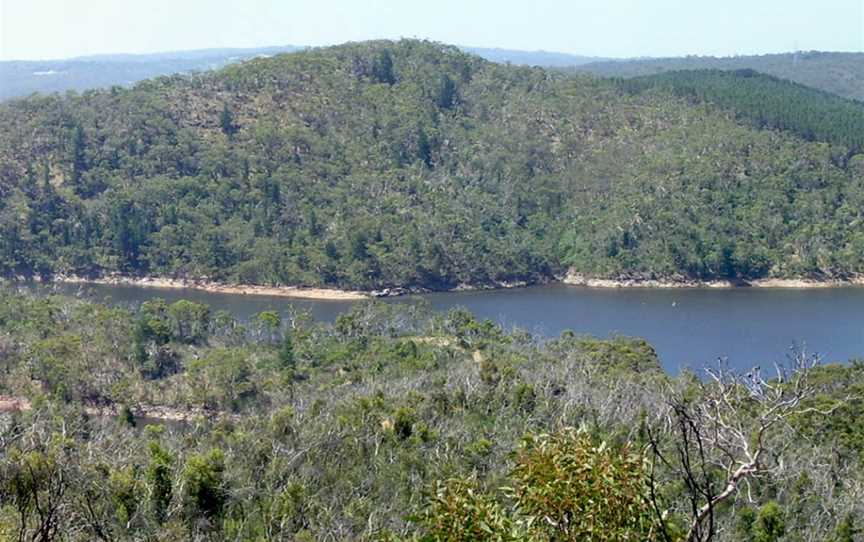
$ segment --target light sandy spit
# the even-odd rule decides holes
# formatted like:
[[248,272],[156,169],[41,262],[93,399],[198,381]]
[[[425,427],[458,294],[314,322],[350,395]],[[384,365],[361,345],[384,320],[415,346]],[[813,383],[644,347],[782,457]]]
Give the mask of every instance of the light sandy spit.
[[58,276],[53,277],[52,281],[62,283],[71,283],[113,285],[124,285],[170,289],[194,289],[217,293],[282,297],[320,300],[347,301],[367,299],[373,296],[368,293],[356,291],[329,289],[281,286],[237,285],[200,280],[175,279],[154,277],[150,278],[135,278],[119,276],[113,276],[98,278],[89,278],[74,276]]

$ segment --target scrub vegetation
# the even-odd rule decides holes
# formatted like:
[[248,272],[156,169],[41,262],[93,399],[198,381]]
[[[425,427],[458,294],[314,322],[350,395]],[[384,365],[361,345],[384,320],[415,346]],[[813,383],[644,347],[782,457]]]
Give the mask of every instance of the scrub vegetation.
[[459,310],[437,315],[418,305],[362,303],[330,324],[316,324],[302,314],[264,312],[243,323],[188,300],[169,304],[155,300],[130,308],[112,308],[80,300],[3,291],[0,295],[0,393],[20,402],[0,415],[0,534],[2,540],[464,540],[729,541],[859,540],[864,498],[864,402],[864,364],[823,365],[801,355],[790,361],[779,376],[731,373],[718,366],[711,374],[664,374],[653,348],[643,340],[623,337],[602,340],[566,333],[545,343],[520,330],[506,330]]

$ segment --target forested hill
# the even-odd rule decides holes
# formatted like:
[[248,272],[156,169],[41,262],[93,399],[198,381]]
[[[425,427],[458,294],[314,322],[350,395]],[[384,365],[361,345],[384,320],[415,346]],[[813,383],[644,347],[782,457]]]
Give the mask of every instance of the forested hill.
[[678,96],[695,100],[711,102],[728,109],[757,127],[788,130],[805,139],[824,141],[848,147],[852,153],[864,150],[864,103],[845,99],[795,83],[749,70],[724,71],[720,70],[689,70],[662,73],[657,75],[618,80],[618,85],[626,91],[636,93],[657,88],[669,91]]
[[726,57],[712,57],[692,56],[673,58],[655,58],[597,62],[577,66],[576,70],[606,77],[632,77],[650,75],[671,71],[708,69],[731,70],[750,69],[835,94],[846,98],[864,101],[864,53],[825,52],[811,51],[806,52]]
[[256,60],[208,74],[159,78],[135,86],[62,97],[33,97],[0,104],[0,270],[3,274],[106,273],[200,277],[242,282],[373,288],[396,286],[435,288],[547,280],[569,268],[595,276],[684,278],[841,277],[864,272],[864,159],[837,142],[805,141],[789,131],[759,130],[718,104],[685,99],[666,91],[628,93],[611,81],[491,63],[448,46],[410,40],[351,44]]

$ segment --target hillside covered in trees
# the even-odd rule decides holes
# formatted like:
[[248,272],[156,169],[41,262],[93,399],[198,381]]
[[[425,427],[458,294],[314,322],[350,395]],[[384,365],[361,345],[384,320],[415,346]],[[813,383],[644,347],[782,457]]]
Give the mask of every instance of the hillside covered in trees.
[[[537,68],[496,65],[451,47],[410,40],[322,48],[234,65],[208,74],[159,78],[122,90],[89,91],[77,96],[25,98],[0,105],[0,271],[3,275],[100,274],[111,273],[207,278],[244,283],[328,286],[362,289],[394,286],[444,289],[466,284],[475,286],[550,280],[568,270],[604,277],[753,279],[762,277],[844,278],[864,272],[864,159],[847,142],[819,127],[845,125],[845,110],[821,109],[822,94],[787,95],[807,112],[811,99],[821,115],[800,120],[807,125],[766,124],[780,129],[759,129],[740,115],[748,113],[738,98],[725,103],[717,94],[703,100],[682,97],[665,88],[637,92],[588,76],[567,76]],[[719,89],[720,96],[738,93],[735,83]]]
[[421,306],[377,302],[359,305],[330,324],[313,323],[307,315],[263,312],[244,322],[195,302],[152,300],[132,308],[107,307],[78,299],[26,294],[0,288],[0,540],[214,540],[273,541],[296,540],[426,541],[707,542],[859,541],[864,524],[864,362],[824,366],[799,353],[778,377],[755,369],[739,376],[718,367],[713,375],[664,375],[653,348],[643,340],[621,337],[603,341],[566,332],[547,342],[518,329],[509,332],[460,310],[438,315]]
[[730,71],[748,69],[796,82],[800,84],[832,93],[845,98],[864,101],[864,53],[806,51],[802,52],[729,57],[692,56],[672,58],[653,58],[598,62],[577,66],[575,70],[606,77],[632,77],[650,75],[671,71],[712,69]]
[[850,155],[864,150],[864,103],[843,99],[834,95],[750,70],[723,71],[719,70],[689,70],[662,73],[658,75],[618,80],[619,86],[628,92],[637,93],[656,88],[666,90],[677,96],[718,105],[736,114],[738,118],[748,121],[756,127],[789,131],[807,140],[814,141],[824,141],[849,148]]

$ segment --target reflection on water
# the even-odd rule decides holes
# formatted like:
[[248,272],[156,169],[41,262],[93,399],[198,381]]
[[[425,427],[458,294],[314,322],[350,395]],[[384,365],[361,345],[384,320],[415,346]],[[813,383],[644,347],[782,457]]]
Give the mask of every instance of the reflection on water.
[[[825,361],[837,361],[864,356],[864,288],[811,289],[807,290],[779,289],[597,289],[560,285],[508,290],[444,293],[389,299],[387,303],[404,303],[423,298],[437,311],[463,306],[483,318],[490,318],[509,328],[514,326],[545,336],[556,336],[566,329],[602,337],[619,334],[646,338],[655,346],[667,370],[676,372],[685,366],[700,367],[726,356],[733,367],[743,368],[759,364],[767,367],[783,359],[794,344],[821,355]],[[241,320],[265,310],[274,310],[284,313],[292,308],[308,311],[316,320],[331,321],[355,302],[299,300],[278,297],[237,295],[188,290],[96,285],[56,285],[57,290],[66,294],[81,295],[112,304],[133,305],[158,296],[169,301],[187,299],[209,304],[214,311],[227,310]]]

